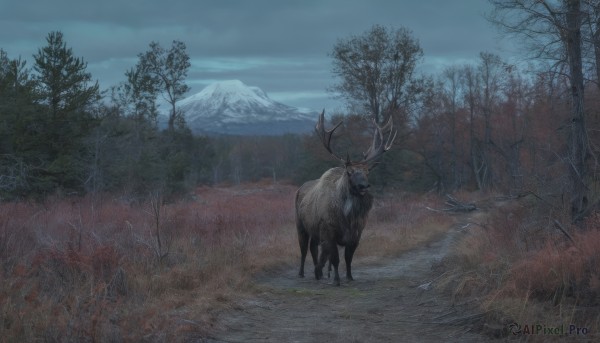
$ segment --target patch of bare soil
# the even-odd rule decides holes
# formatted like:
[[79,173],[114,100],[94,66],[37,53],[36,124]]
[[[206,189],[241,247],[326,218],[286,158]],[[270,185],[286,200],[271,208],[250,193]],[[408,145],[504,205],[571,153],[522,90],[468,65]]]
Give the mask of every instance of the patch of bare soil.
[[[373,261],[357,258],[353,262],[354,281],[345,281],[345,272],[341,272],[342,282],[340,287],[331,286],[332,279],[315,280],[312,264],[307,263],[306,278],[298,278],[296,265],[260,276],[256,280],[257,294],[256,298],[242,300],[231,310],[221,314],[219,329],[206,342],[435,342],[475,342],[488,341],[491,337],[481,334],[477,327],[481,325],[483,314],[477,313],[472,303],[453,303],[449,297],[436,291],[433,286],[440,275],[432,270],[432,266],[439,262],[448,252],[453,243],[460,237],[463,225],[455,225],[440,239],[393,259]],[[342,261],[339,271],[346,271]]]

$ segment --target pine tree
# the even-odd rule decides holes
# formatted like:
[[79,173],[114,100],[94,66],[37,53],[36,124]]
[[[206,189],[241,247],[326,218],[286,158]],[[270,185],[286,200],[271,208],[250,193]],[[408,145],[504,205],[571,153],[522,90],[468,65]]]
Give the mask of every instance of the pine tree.
[[86,72],[87,64],[82,58],[76,58],[73,54],[72,49],[67,47],[61,32],[57,31],[47,34],[47,46],[38,50],[34,57],[35,62],[34,69],[37,73],[37,79],[41,104],[47,107],[44,132],[35,140],[44,142],[37,154],[45,161],[44,172],[40,179],[44,184],[44,192],[55,186],[75,190],[81,188],[84,177],[85,166],[83,161],[85,151],[82,140],[89,132],[95,123],[92,113],[92,106],[96,104],[100,97],[98,82],[91,84],[91,74]]
[[38,74],[38,80],[40,84],[40,92],[49,107],[54,118],[66,118],[71,112],[80,111],[95,103],[99,98],[99,87],[97,82],[90,86],[88,85],[91,81],[91,74],[86,72],[87,64],[83,59],[74,57],[71,48],[67,48],[66,44],[63,40],[63,34],[58,31],[49,33],[47,40],[48,45],[38,50],[38,54],[34,55],[35,63],[34,69]]
[[35,82],[32,78],[30,69],[26,67],[26,62],[20,57],[16,59],[9,59],[6,52],[0,49],[0,175],[0,198],[13,198],[29,191],[29,181],[37,161],[33,159],[28,152],[36,149],[30,149],[31,140],[29,138],[37,136],[33,132],[40,132],[44,127],[39,119],[40,108],[36,103],[37,95],[35,88]]

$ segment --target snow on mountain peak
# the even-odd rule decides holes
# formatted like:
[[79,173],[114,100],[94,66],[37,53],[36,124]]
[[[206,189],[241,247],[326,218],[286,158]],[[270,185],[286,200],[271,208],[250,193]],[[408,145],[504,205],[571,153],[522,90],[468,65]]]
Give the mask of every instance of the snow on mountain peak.
[[247,132],[269,134],[277,134],[277,132],[304,132],[311,127],[315,116],[299,109],[279,103],[269,98],[267,94],[260,88],[246,85],[239,80],[228,80],[214,83],[207,86],[199,92],[179,102],[179,106],[184,113],[186,121],[194,132],[242,133],[249,127],[253,128]]
[[228,104],[245,103],[254,103],[255,105],[266,106],[271,106],[273,102],[264,91],[257,87],[249,87],[239,80],[228,80],[224,81],[216,82],[205,87],[202,91],[184,100],[180,103],[182,107],[191,102],[206,101]]

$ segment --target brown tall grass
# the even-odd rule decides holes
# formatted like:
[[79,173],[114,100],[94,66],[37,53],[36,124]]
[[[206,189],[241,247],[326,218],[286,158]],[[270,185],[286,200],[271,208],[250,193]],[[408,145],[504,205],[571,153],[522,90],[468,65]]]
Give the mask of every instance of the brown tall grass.
[[[253,291],[252,275],[273,267],[290,266],[295,274],[299,252],[294,224],[293,197],[296,188],[292,186],[263,184],[231,187],[197,189],[192,200],[165,203],[156,196],[138,204],[133,204],[108,195],[49,199],[42,203],[0,203],[0,342],[42,341],[177,341],[204,336],[216,326],[219,311],[234,305],[237,298],[251,295]],[[362,255],[375,256],[394,254],[409,248],[410,244],[428,239],[441,231],[438,227],[445,220],[424,210],[425,205],[434,206],[435,199],[420,198],[398,195],[379,198],[358,251]]]
[[399,193],[383,195],[376,198],[374,207],[369,217],[369,221],[361,239],[359,248],[356,256],[392,257],[411,249],[442,234],[447,231],[455,219],[443,213],[429,210],[427,208],[443,208],[443,200],[436,196],[419,195],[410,193]]
[[455,297],[475,296],[485,300],[481,303],[484,310],[501,312],[503,317],[518,323],[576,324],[593,328],[596,332],[600,326],[600,297],[600,214],[593,215],[582,225],[567,226],[568,219],[558,211],[538,211],[536,201],[527,199],[516,202],[494,204],[490,213],[471,223],[468,234],[456,244],[453,254],[444,262],[447,273],[439,286],[452,292]]

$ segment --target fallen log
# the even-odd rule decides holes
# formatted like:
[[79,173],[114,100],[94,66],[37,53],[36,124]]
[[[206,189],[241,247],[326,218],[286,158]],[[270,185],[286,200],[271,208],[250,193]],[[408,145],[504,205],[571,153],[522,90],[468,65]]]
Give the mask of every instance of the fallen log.
[[446,196],[447,199],[445,203],[446,205],[451,206],[445,210],[448,210],[446,211],[461,212],[468,212],[472,211],[477,210],[477,208],[475,204],[471,203],[464,203],[459,201],[455,198],[448,194]]
[[434,209],[427,207],[428,210],[440,212],[469,212],[474,211],[478,209],[476,205],[472,203],[464,203],[460,201],[448,194],[446,196],[447,199],[445,203],[448,207],[441,209]]

